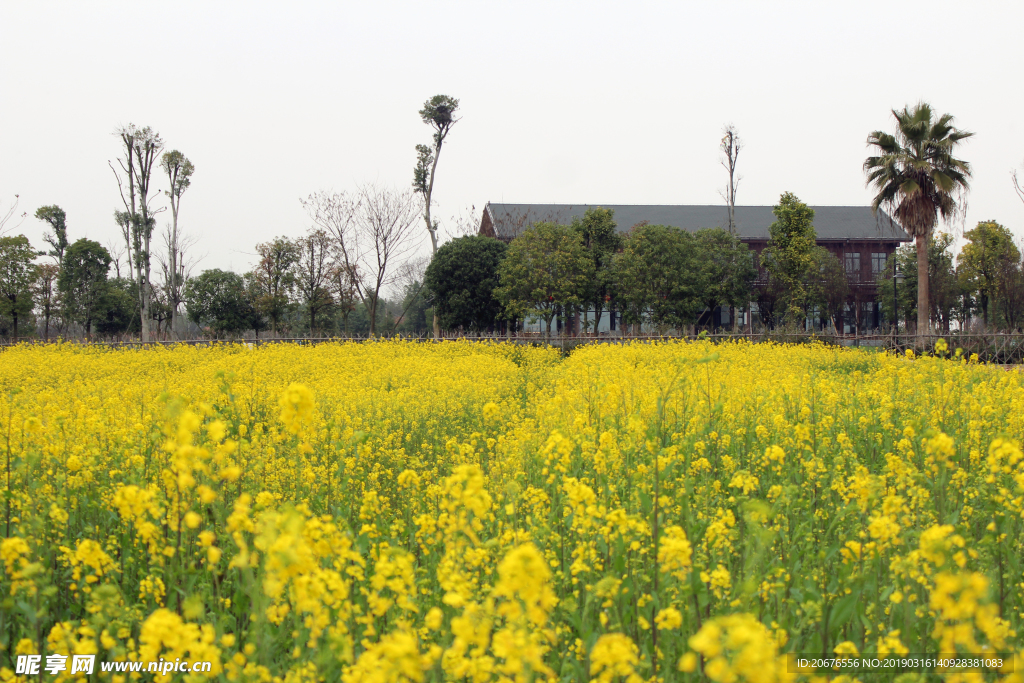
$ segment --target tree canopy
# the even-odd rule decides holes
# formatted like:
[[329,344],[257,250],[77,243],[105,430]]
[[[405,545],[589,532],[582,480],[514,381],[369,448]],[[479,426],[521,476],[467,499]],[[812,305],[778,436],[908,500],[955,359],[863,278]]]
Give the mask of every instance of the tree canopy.
[[617,231],[617,225],[614,219],[614,211],[600,207],[587,208],[582,218],[574,217],[572,227],[579,235],[588,252],[594,268],[594,275],[584,294],[584,312],[585,322],[590,310],[594,311],[594,326],[595,330],[600,320],[603,309],[613,294],[614,276],[612,268],[614,254],[622,248],[622,237]]
[[19,322],[24,319],[31,313],[33,306],[32,288],[36,274],[36,268],[33,262],[36,254],[27,238],[23,234],[18,236],[0,237],[0,315],[12,319],[13,335],[17,339],[19,332]]
[[58,279],[58,289],[61,294],[67,314],[71,320],[82,325],[88,335],[92,333],[94,323],[102,315],[107,291],[107,278],[111,261],[110,253],[99,243],[85,238],[81,238],[68,247]]
[[594,271],[593,262],[578,233],[569,226],[546,222],[535,224],[511,243],[499,269],[500,285],[495,293],[510,318],[521,318],[528,314],[537,316],[545,321],[546,336],[550,337],[552,320],[559,310],[566,312],[581,305]]
[[209,269],[192,279],[186,284],[185,295],[186,311],[189,319],[201,326],[207,325],[214,334],[237,334],[253,328],[254,324],[255,311],[247,295],[243,278],[239,274],[218,269]]
[[52,247],[47,255],[57,258],[58,265],[63,263],[64,254],[69,245],[67,234],[66,217],[65,211],[56,205],[46,205],[38,208],[35,214],[36,218],[45,222],[50,225],[51,231],[44,234],[43,240]]
[[698,278],[697,249],[693,235],[677,227],[658,225],[642,225],[631,230],[625,241],[622,253],[615,257],[614,271],[617,287],[617,300],[621,308],[624,322],[638,324],[646,321],[656,326],[680,329],[693,322],[701,307],[697,288]]
[[488,237],[478,236],[465,236],[449,241],[441,246],[428,266],[425,275],[425,285],[433,297],[434,313],[441,327],[446,330],[465,329],[479,332],[493,327],[502,310],[501,303],[495,296],[494,290],[499,286],[499,266],[508,248],[504,243]]
[[751,253],[748,246],[735,235],[722,228],[708,228],[699,230],[694,233],[698,279],[696,286],[699,293],[698,298],[709,314],[719,305],[739,306],[749,301],[752,283],[756,276]]
[[807,280],[815,264],[816,233],[813,225],[814,211],[791,192],[785,192],[773,210],[776,220],[769,227],[769,243],[761,253],[762,263],[771,276],[783,289],[784,314],[789,318],[802,318],[807,300]]
[[993,220],[979,222],[976,227],[963,235],[967,240],[960,254],[960,261],[963,276],[978,294],[978,302],[982,311],[984,324],[988,326],[990,302],[1001,289],[1001,277],[1021,262],[1021,254],[1009,229]]

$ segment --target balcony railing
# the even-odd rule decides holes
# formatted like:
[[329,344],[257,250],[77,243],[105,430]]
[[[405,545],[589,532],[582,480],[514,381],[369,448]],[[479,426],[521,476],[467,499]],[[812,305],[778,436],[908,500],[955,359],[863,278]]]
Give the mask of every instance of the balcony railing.
[[850,284],[873,284],[883,277],[883,273],[879,273],[871,272],[867,273],[857,272],[847,272],[847,279]]

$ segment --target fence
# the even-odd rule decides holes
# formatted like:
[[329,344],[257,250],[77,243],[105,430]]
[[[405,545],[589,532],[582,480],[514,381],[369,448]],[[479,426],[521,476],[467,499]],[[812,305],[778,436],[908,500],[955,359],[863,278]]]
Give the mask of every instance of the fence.
[[[311,337],[264,339],[198,339],[175,341],[166,340],[143,342],[135,340],[90,342],[82,340],[44,342],[36,339],[24,340],[17,343],[28,345],[66,343],[115,349],[173,345],[208,346],[220,344],[244,344],[252,348],[273,344],[315,345],[324,343],[367,342],[395,339],[421,343],[438,343],[461,340],[556,346],[567,352],[579,346],[591,344],[621,344],[633,342],[649,343],[670,341],[707,339],[712,342],[745,340],[754,343],[766,342],[800,344],[815,342],[840,347],[856,347],[889,351],[904,354],[907,350],[932,352],[940,339],[947,341],[949,355],[953,356],[958,348],[968,358],[976,354],[978,361],[1005,365],[1024,364],[1024,333],[962,333],[914,335],[908,334],[843,335],[826,333],[765,331],[758,333],[729,333],[668,335],[656,334],[554,336],[547,338],[541,333],[521,333],[512,337],[496,335],[469,336],[453,335],[436,340],[429,337]],[[15,344],[8,342],[0,344],[0,352]]]

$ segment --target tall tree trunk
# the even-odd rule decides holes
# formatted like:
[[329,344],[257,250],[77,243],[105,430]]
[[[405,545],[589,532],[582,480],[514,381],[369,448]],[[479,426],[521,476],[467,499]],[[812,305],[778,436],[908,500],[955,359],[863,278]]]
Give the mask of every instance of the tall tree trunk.
[[928,280],[928,235],[919,233],[916,238],[916,247],[918,274],[917,330],[918,342],[918,348],[924,350],[926,343],[925,335],[929,332],[929,303]]
[[[179,338],[178,329],[178,303],[177,299],[178,289],[177,274],[178,262],[178,232],[177,228],[178,212],[178,205],[172,194],[171,198],[172,220],[172,233],[169,247],[170,275],[170,285],[168,293],[168,301],[170,305],[170,326],[171,338],[175,340]],[[174,189],[172,184],[172,193]]]
[[[443,144],[443,140],[439,139],[436,144],[426,197],[425,218],[431,242],[432,253],[431,260],[436,256],[437,248],[437,240],[436,229],[432,222],[431,213],[432,193],[435,176],[440,153]],[[433,318],[433,334],[435,339],[440,338],[440,327],[435,307],[435,314]]]
[[148,291],[149,287],[148,278],[148,274],[143,274],[140,270],[140,274],[138,279],[140,291],[140,336],[143,343],[151,342],[150,309],[150,299]]

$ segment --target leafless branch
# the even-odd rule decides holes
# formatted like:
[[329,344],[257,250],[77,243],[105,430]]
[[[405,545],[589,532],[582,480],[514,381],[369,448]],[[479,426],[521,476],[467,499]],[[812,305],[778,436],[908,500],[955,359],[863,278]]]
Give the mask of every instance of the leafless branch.
[[353,195],[321,191],[311,194],[302,204],[315,225],[332,236],[340,267],[348,273],[348,280],[354,287],[359,299],[368,310],[371,320],[371,333],[376,329],[376,314],[382,290],[390,287],[398,276],[396,268],[406,260],[418,244],[413,226],[418,220],[422,207],[419,197],[413,191],[399,191],[368,184],[358,188]]
[[115,269],[115,275],[119,280],[121,277],[121,263],[125,256],[125,245],[111,240],[107,244],[107,250],[112,258],[112,264]]
[[360,273],[360,266],[362,254],[361,236],[356,228],[355,215],[359,203],[344,192],[337,193],[321,190],[311,194],[305,199],[300,201],[315,226],[332,236],[339,266],[347,272],[346,279],[353,286],[360,301],[366,304],[366,297]]
[[722,166],[726,169],[729,175],[729,181],[724,191],[720,192],[728,207],[729,232],[735,234],[736,230],[735,212],[736,200],[736,194],[741,177],[736,175],[736,171],[738,155],[743,146],[741,140],[732,124],[728,124],[724,129],[724,134],[719,147],[726,156],[721,162]]
[[451,217],[448,222],[444,226],[448,241],[449,240],[460,237],[477,234],[480,226],[480,216],[476,209],[475,205],[470,205]]
[[20,195],[15,194],[13,204],[5,211],[0,207],[0,236],[2,236],[7,232],[12,231],[21,225],[28,215],[26,211],[16,218],[20,218],[15,224],[8,226],[9,221],[15,217],[19,201]]

